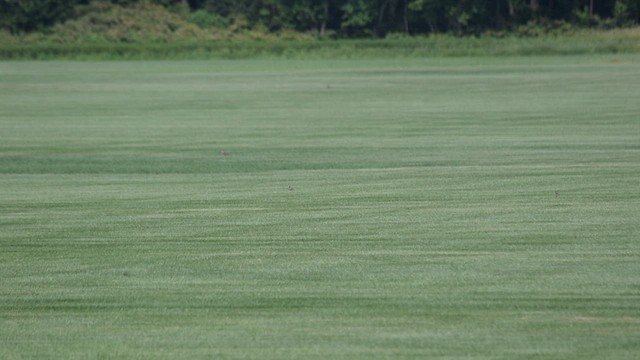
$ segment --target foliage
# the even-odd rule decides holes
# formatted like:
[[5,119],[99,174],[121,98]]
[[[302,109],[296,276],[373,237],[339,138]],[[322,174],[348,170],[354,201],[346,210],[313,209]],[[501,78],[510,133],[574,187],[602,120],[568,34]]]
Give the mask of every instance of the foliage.
[[209,38],[197,39],[190,37],[177,41],[166,42],[150,41],[121,42],[105,41],[103,37],[94,34],[92,38],[85,36],[81,42],[60,43],[50,36],[35,34],[19,37],[0,32],[0,59],[65,59],[88,60],[149,59],[234,59],[267,58],[316,59],[331,58],[387,58],[410,57],[476,56],[562,55],[628,53],[640,53],[640,29],[627,29],[570,31],[572,32],[520,36],[502,33],[478,37],[460,37],[438,33],[427,37],[410,37],[400,33],[390,33],[386,39],[359,39],[317,40],[313,34],[286,30],[271,35],[251,30],[223,33],[226,38],[213,41]]
[[90,40],[98,40],[118,42],[135,42],[139,41],[164,42],[184,40],[204,40],[214,38],[214,34],[206,31],[186,20],[178,14],[167,11],[163,6],[147,3],[142,3],[124,7],[104,2],[94,2],[78,9],[79,16],[75,19],[52,27],[52,38],[59,42],[74,42]]
[[[147,6],[160,7],[205,29],[233,28],[232,32],[243,31],[269,33],[276,33],[293,29],[300,32],[314,31],[321,35],[331,32],[341,37],[385,36],[387,32],[403,32],[415,35],[434,33],[449,33],[461,35],[476,35],[489,31],[493,32],[512,31],[530,24],[568,24],[574,27],[586,27],[607,28],[631,26],[640,22],[640,0],[556,0],[552,1],[528,0],[283,0],[74,0],[0,0],[0,28],[13,33],[40,31],[49,31],[55,24],[81,16],[82,10],[74,12],[74,6],[78,3],[82,6],[112,6],[137,9]],[[521,31],[520,34],[531,32],[538,36],[538,32],[549,28],[545,25],[529,31]]]
[[299,31],[307,31],[319,28],[321,23],[324,19],[323,6],[316,1],[308,0],[297,1],[292,4],[289,11],[289,19],[294,28]]
[[4,29],[13,32],[27,32],[37,30],[41,30],[67,18],[72,14],[73,7],[77,1],[71,0],[5,0],[0,0],[0,29]]
[[226,18],[214,13],[211,13],[205,10],[197,10],[190,15],[190,22],[195,24],[202,28],[226,28],[229,24],[229,20]]
[[537,21],[531,21],[526,24],[519,26],[514,33],[519,36],[530,37],[558,36],[570,34],[576,31],[577,29],[566,22],[562,21],[546,21],[544,19]]
[[360,34],[365,33],[367,28],[368,30],[373,22],[374,16],[374,10],[371,3],[364,0],[349,0],[340,8],[343,11],[341,27],[351,33]]

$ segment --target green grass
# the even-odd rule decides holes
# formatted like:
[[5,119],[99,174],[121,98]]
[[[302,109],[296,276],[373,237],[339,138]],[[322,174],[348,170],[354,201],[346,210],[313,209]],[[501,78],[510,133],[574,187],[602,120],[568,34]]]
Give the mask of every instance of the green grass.
[[128,62],[0,62],[0,359],[22,358],[417,359],[429,358],[472,359],[638,359],[640,350],[640,60],[637,55],[570,57],[298,61]]

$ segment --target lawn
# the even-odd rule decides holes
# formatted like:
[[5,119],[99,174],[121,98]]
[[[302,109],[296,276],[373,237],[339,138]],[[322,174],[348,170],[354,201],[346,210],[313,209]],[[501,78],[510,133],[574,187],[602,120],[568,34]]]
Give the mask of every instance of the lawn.
[[352,60],[278,60],[126,62],[0,62],[0,358],[90,359],[95,358],[338,359],[638,359],[640,348],[640,55],[597,55],[592,56]]

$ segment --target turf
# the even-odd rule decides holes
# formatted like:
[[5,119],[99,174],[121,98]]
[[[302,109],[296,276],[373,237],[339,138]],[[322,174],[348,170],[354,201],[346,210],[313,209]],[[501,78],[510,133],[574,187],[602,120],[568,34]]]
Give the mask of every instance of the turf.
[[640,348],[640,58],[636,55],[570,57],[291,61],[133,62],[0,62],[0,359],[38,358],[401,359],[419,358],[516,359],[638,359]]

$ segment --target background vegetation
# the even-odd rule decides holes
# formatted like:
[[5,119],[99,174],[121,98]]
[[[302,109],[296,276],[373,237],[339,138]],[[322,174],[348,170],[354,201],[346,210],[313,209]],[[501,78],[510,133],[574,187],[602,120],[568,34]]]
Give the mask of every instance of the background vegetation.
[[388,33],[421,34],[439,33],[474,34],[489,32],[515,31],[522,34],[535,35],[540,32],[565,31],[571,26],[609,28],[636,25],[640,19],[640,0],[466,0],[462,1],[440,0],[179,0],[0,0],[0,29],[15,34],[37,32],[56,34],[65,40],[76,40],[80,36],[91,36],[118,41],[134,41],[144,37],[153,40],[169,40],[177,38],[228,38],[241,35],[248,38],[274,34],[286,37],[292,33],[326,37],[385,37]]
[[188,59],[292,58],[467,56],[579,54],[639,52],[640,32],[637,27],[640,0],[590,1],[541,1],[497,0],[493,1],[361,0],[328,0],[324,1],[288,0],[233,1],[215,0],[189,1],[149,0],[145,1],[53,0],[0,0],[0,59]]
[[458,37],[442,34],[425,37],[409,37],[378,39],[344,39],[337,41],[286,40],[273,38],[268,41],[258,40],[177,41],[173,42],[130,42],[84,41],[76,43],[61,43],[44,41],[31,43],[18,41],[12,38],[0,45],[0,59],[51,59],[104,60],[199,59],[246,59],[250,58],[277,59],[382,58],[453,56],[576,55],[630,53],[640,53],[640,29],[622,29],[603,32],[587,30],[561,36],[516,37],[510,36],[501,38],[491,37]]

